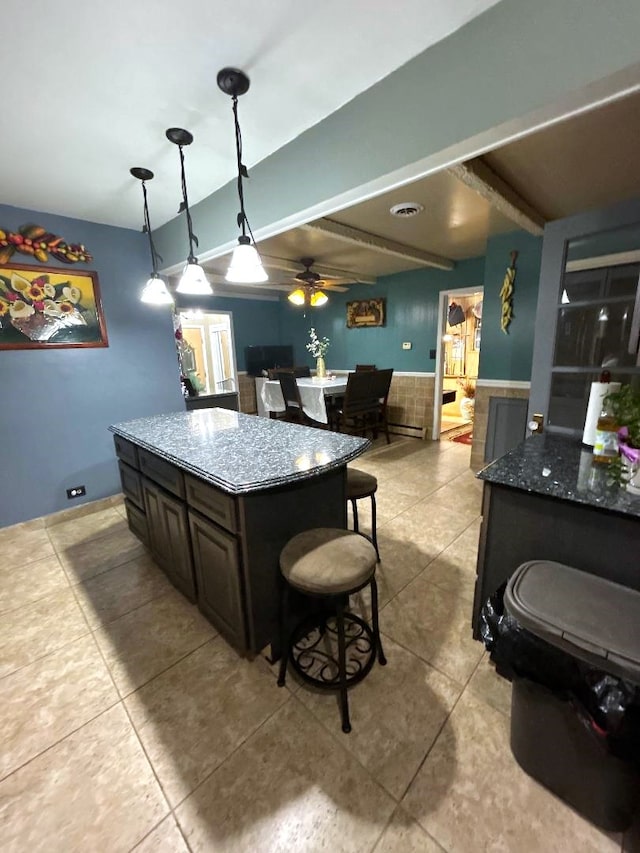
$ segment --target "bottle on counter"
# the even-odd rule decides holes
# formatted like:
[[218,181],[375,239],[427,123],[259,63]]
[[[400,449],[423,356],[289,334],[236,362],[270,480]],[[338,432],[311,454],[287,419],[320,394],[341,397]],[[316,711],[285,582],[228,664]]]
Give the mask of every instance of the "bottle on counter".
[[605,396],[602,405],[602,409],[596,426],[595,439],[593,450],[593,462],[597,464],[609,464],[619,456],[618,431],[619,426],[616,417],[610,404]]

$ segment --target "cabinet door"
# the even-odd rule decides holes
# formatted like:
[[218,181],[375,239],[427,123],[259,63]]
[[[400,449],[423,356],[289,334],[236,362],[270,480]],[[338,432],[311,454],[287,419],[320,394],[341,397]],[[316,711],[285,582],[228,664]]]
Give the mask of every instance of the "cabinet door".
[[148,480],[143,479],[143,488],[149,535],[149,543],[155,559],[171,581],[191,602],[196,600],[196,590],[188,528],[188,519],[185,505]]
[[247,648],[246,630],[244,613],[237,540],[211,522],[206,520],[194,512],[189,511],[189,521],[198,592],[198,605],[203,613],[234,646],[243,651]]

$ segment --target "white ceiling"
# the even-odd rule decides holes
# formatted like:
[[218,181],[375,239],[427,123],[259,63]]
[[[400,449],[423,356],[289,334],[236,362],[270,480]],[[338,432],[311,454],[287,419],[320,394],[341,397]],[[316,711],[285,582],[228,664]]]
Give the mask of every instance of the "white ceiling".
[[2,48],[3,125],[0,134],[0,202],[135,229],[141,225],[141,195],[138,183],[127,174],[130,166],[146,166],[157,174],[149,189],[152,224],[154,228],[176,215],[180,198],[178,153],[163,135],[169,126],[184,126],[195,135],[194,145],[185,152],[190,203],[206,197],[233,177],[235,157],[230,99],[217,90],[216,73],[227,64],[244,69],[253,81],[250,91],[239,101],[246,162],[249,168],[434,43],[453,32],[499,0],[404,0],[400,5],[384,0],[234,0],[184,0],[178,4],[151,0],[59,0],[55,4],[44,0],[4,0],[1,13],[6,25]]

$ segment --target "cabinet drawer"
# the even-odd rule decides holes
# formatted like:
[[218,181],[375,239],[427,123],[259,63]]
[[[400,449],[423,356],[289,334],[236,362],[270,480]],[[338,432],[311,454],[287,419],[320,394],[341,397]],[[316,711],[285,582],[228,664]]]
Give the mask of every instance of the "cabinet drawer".
[[237,528],[236,502],[234,498],[218,489],[191,476],[185,475],[186,498],[189,505],[205,516],[231,532],[236,532]]
[[134,468],[139,468],[138,453],[138,448],[134,444],[123,438],[117,435],[114,435],[114,440],[116,455]]
[[129,500],[125,499],[125,505],[129,527],[131,531],[135,535],[147,546],[149,546],[149,532],[146,514],[142,511]]
[[141,510],[144,510],[144,498],[142,488],[142,482],[140,473],[122,461],[118,461],[122,490],[125,496]]
[[170,492],[180,497],[185,496],[183,474],[178,468],[162,459],[156,455],[143,449],[139,449],[138,454],[140,470],[150,479],[154,481]]

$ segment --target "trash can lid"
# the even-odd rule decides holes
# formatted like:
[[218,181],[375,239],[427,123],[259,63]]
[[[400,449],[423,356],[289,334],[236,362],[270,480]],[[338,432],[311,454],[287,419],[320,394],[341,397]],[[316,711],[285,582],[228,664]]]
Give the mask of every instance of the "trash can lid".
[[504,604],[508,613],[530,632],[572,655],[606,671],[640,684],[640,592],[605,579],[556,562],[535,560],[521,565],[510,578],[504,596]]

